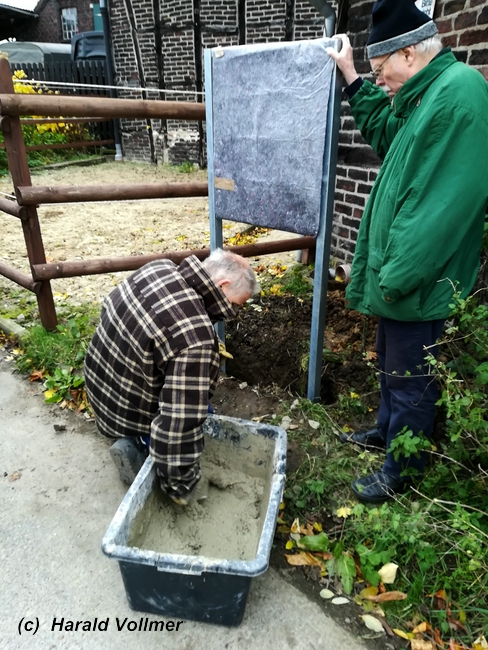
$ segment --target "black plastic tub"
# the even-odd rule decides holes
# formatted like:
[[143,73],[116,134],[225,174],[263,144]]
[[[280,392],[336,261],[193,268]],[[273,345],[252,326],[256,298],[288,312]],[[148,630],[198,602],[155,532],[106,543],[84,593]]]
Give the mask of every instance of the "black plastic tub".
[[238,448],[245,466],[246,459],[246,439],[250,436],[262,436],[270,440],[273,448],[271,462],[267,472],[265,492],[261,506],[263,512],[261,533],[256,554],[251,560],[218,559],[195,555],[181,555],[140,549],[127,544],[131,527],[137,514],[143,507],[158,481],[152,459],[148,459],[121,503],[102,541],[102,550],[108,556],[118,561],[130,607],[135,610],[179,619],[200,621],[229,626],[238,626],[242,621],[252,578],[258,576],[267,570],[274,533],[285,481],[286,449],[286,432],[279,427],[223,416],[209,416],[205,424],[205,434],[210,437],[229,441]]

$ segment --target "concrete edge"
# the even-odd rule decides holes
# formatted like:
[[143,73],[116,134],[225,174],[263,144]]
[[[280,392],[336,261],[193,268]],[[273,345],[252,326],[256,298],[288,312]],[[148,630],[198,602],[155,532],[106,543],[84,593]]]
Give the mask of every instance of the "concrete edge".
[[21,326],[14,321],[0,316],[0,330],[4,332],[4,334],[11,335],[20,340],[27,332],[25,328]]

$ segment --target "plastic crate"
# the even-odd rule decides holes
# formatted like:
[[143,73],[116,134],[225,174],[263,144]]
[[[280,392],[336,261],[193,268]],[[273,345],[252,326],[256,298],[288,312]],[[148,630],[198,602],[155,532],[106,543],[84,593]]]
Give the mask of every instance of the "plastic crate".
[[256,555],[252,560],[231,560],[207,558],[203,556],[162,553],[128,546],[127,542],[130,530],[136,516],[150,495],[157,480],[155,468],[149,457],[121,503],[102,541],[102,550],[107,556],[118,560],[129,605],[134,610],[174,618],[207,622],[235,627],[241,623],[252,578],[264,573],[268,567],[270,552],[285,481],[286,451],[286,432],[279,427],[223,416],[209,416],[204,427],[205,434],[213,438],[225,439],[244,449],[243,443],[248,436],[263,436],[273,441],[272,466],[269,471],[264,496],[268,500]]

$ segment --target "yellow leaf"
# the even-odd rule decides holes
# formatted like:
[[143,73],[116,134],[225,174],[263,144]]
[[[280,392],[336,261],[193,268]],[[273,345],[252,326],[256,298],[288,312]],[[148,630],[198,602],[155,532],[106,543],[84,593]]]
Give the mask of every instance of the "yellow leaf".
[[488,643],[483,635],[477,638],[474,642],[473,646],[473,650],[487,650],[488,648]]
[[411,633],[407,633],[399,629],[394,629],[393,627],[392,631],[398,636],[406,640],[409,640],[413,638],[413,634]]
[[287,541],[285,546],[286,550],[290,550],[293,549],[294,545],[292,541],[290,540],[288,541]]
[[56,391],[52,390],[46,390],[44,393],[45,400],[50,398],[54,395]]
[[359,399],[359,395],[356,393],[351,391],[350,393],[350,397],[353,399]]
[[281,534],[288,534],[290,531],[289,527],[285,525],[281,525],[277,527],[277,532]]
[[297,518],[295,518],[291,527],[291,532],[294,533],[299,533],[300,527],[299,519]]
[[376,596],[378,593],[378,588],[373,586],[372,586],[365,588],[359,593],[359,597],[363,599],[369,598],[371,596]]
[[316,531],[321,532],[322,532],[323,529],[321,524],[317,522],[316,521],[313,525],[313,527]]
[[412,634],[421,634],[427,631],[431,631],[431,627],[429,623],[426,621],[424,621],[412,630]]
[[339,517],[344,518],[346,518],[351,514],[352,510],[350,507],[347,507],[343,506],[336,511],[336,515]]
[[391,563],[386,563],[378,572],[382,582],[385,584],[391,584],[395,581],[397,569],[398,569],[398,565]]
[[12,353],[12,354],[16,356],[25,354],[24,353],[24,349],[23,351],[22,349],[17,347],[18,348],[13,348]]
[[279,510],[284,510],[285,506],[285,504],[283,501],[280,503]]

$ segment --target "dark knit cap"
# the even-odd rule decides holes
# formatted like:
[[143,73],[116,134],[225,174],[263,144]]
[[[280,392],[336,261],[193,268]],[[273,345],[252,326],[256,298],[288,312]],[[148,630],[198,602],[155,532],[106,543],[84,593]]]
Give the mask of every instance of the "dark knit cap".
[[392,53],[400,49],[417,43],[436,34],[438,31],[434,23],[427,14],[417,8],[414,0],[377,0],[373,6],[372,15],[372,29],[367,44],[368,59],[370,59]]

